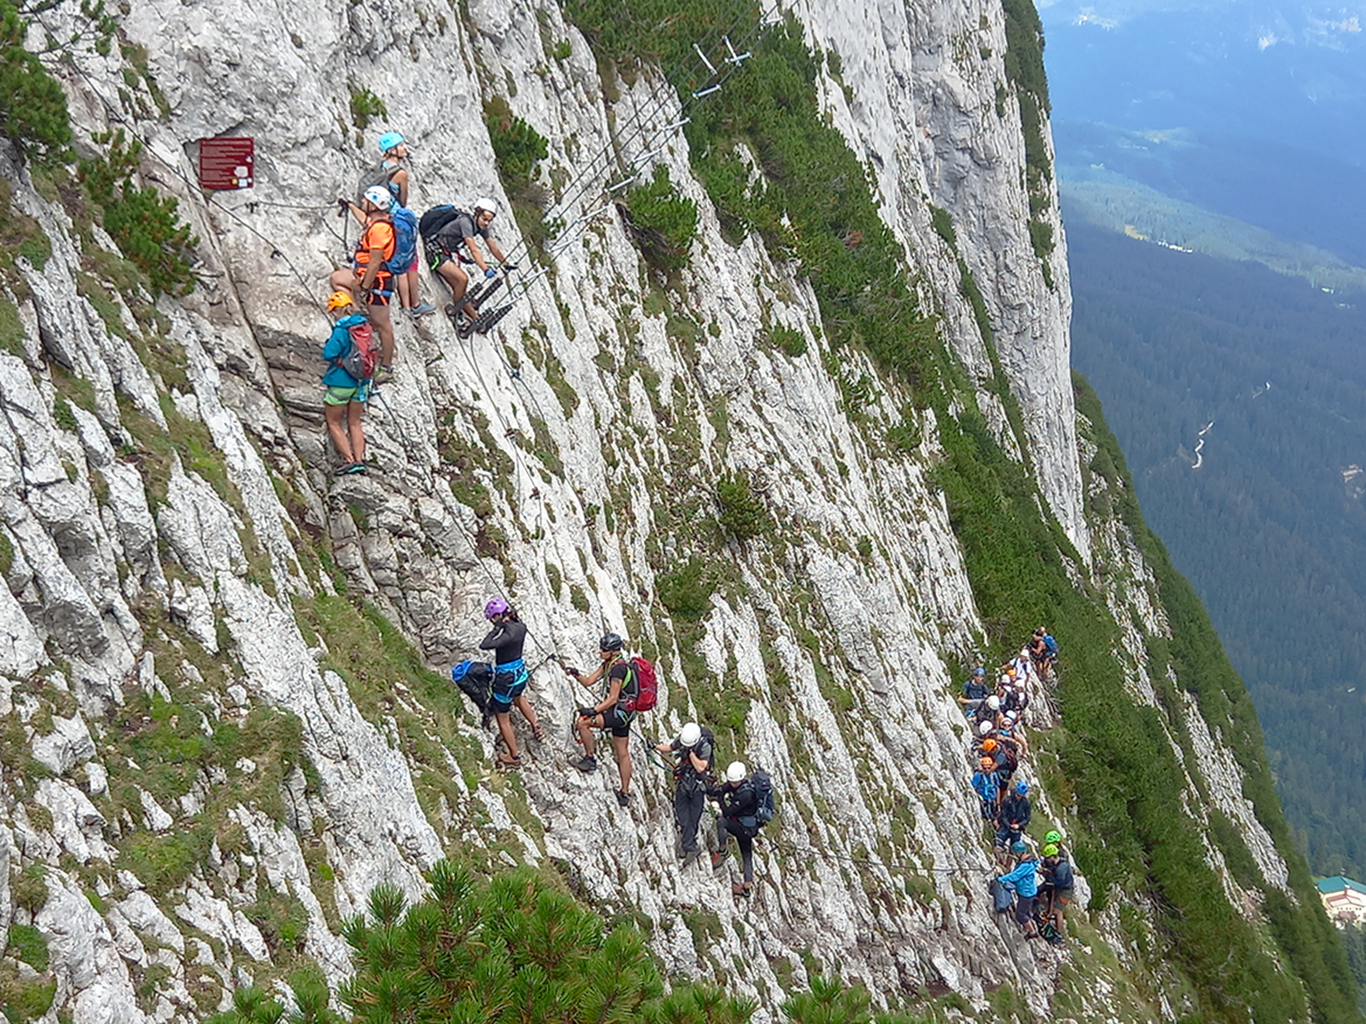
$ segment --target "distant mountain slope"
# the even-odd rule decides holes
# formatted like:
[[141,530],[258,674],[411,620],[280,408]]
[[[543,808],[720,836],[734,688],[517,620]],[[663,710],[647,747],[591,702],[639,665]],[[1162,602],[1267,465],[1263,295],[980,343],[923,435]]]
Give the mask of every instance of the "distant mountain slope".
[[[1129,461],[1148,520],[1205,602],[1232,661],[1247,682],[1259,709],[1286,811],[1318,872],[1361,874],[1366,863],[1366,751],[1356,742],[1366,721],[1366,518],[1358,467],[1366,464],[1366,347],[1366,312],[1259,267],[1175,252],[1090,227],[1074,216],[1068,221],[1074,295],[1073,360],[1094,384]],[[1213,423],[1203,436],[1201,469],[1192,470],[1200,430]]]
[[1171,197],[1102,166],[1064,166],[1059,164],[1059,183],[1063,204],[1074,224],[1079,218],[1092,224],[1136,238],[1227,259],[1256,261],[1279,273],[1297,277],[1320,289],[1366,292],[1366,269],[1350,264],[1328,251],[1305,243],[1286,241],[1266,230],[1231,217],[1223,216]]

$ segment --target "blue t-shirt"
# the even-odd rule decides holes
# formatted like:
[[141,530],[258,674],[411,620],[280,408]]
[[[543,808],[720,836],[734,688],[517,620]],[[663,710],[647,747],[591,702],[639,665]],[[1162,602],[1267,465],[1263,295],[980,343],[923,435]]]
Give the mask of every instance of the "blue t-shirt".
[[330,363],[321,381],[325,386],[343,388],[358,388],[361,382],[352,377],[345,369],[332,361],[341,358],[349,353],[351,345],[349,328],[355,324],[365,322],[367,318],[360,314],[351,314],[338,321],[323,348],[322,357]]

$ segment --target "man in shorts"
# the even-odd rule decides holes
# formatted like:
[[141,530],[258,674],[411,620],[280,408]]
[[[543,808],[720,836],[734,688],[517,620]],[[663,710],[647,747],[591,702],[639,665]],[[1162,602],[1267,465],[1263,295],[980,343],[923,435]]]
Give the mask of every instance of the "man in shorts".
[[629,708],[639,689],[633,669],[623,655],[623,639],[615,633],[608,633],[600,640],[600,665],[587,675],[568,667],[565,672],[587,688],[605,680],[608,686],[607,695],[595,704],[579,708],[575,728],[585,753],[573,766],[586,773],[593,772],[597,767],[593,730],[608,730],[620,772],[620,787],[615,796],[620,806],[629,807],[629,787],[633,771],[629,748],[630,725],[636,714]]
[[514,265],[507,263],[505,254],[489,232],[497,211],[495,200],[483,196],[474,202],[472,213],[459,212],[433,235],[425,236],[423,240],[429,268],[451,287],[453,300],[446,312],[453,317],[458,310],[472,321],[479,313],[474,305],[463,301],[468,289],[471,274],[476,273],[486,281],[497,277],[497,271],[490,266],[480,247],[479,240],[483,240],[491,255],[507,270],[515,269]]
[[330,437],[343,463],[333,472],[338,476],[365,472],[365,441],[362,424],[364,405],[368,398],[369,381],[356,380],[339,362],[351,349],[350,328],[366,321],[366,317],[358,311],[350,294],[340,290],[329,296],[327,311],[338,318],[323,350],[323,357],[330,364],[321,381],[327,389],[324,399],[325,420]]

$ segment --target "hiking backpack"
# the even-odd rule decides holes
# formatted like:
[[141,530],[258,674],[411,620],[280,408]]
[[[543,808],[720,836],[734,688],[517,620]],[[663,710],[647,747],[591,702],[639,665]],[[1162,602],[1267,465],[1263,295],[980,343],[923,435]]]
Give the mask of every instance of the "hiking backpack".
[[385,165],[385,160],[363,175],[357,186],[356,193],[358,203],[363,199],[365,191],[371,187],[380,186],[385,187],[397,200],[397,189],[391,185],[391,180],[394,174],[401,168],[397,164],[391,167]]
[[394,255],[385,261],[385,266],[393,275],[400,275],[406,272],[416,258],[417,236],[417,220],[415,214],[407,208],[395,205],[392,210],[390,220],[395,236]]
[[451,670],[452,680],[475,705],[483,717],[486,725],[490,712],[490,699],[494,673],[493,666],[487,663],[465,660],[453,666]]
[[418,231],[423,239],[434,238],[462,212],[458,207],[447,204],[434,207],[426,211],[418,222]]
[[372,325],[367,318],[357,315],[352,323],[345,323],[349,339],[349,348],[345,355],[333,360],[334,365],[341,367],[345,372],[358,381],[363,382],[373,377],[379,364],[380,352],[375,342]]
[[772,820],[776,812],[774,793],[771,777],[767,771],[756,766],[750,777],[750,783],[753,787],[758,798],[758,805],[755,816],[757,824],[760,828]]
[[1054,637],[1046,634],[1043,640],[1048,653],[1051,657],[1056,657],[1058,653],[1058,646]]
[[652,662],[642,656],[636,656],[629,659],[629,665],[636,684],[636,694],[628,699],[626,706],[628,711],[648,712],[655,708],[658,696],[658,686],[656,669]]

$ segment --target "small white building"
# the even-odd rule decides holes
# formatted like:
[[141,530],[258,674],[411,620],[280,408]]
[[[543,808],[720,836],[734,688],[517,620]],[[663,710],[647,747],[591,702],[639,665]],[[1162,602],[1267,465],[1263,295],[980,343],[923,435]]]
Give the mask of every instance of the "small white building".
[[1330,920],[1339,925],[1359,925],[1366,924],[1366,885],[1341,876],[1336,876],[1317,880],[1316,885]]

